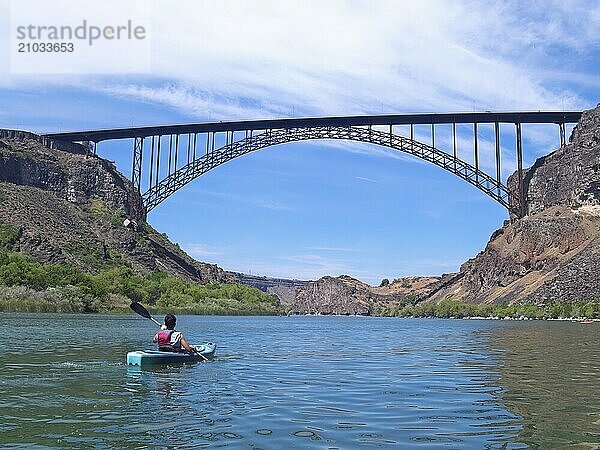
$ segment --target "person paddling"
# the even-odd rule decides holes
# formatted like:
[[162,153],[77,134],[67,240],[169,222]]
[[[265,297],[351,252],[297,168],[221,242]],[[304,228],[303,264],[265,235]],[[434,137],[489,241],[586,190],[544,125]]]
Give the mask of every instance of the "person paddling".
[[189,345],[181,332],[175,330],[176,318],[173,314],[167,314],[164,319],[164,325],[161,326],[161,331],[155,334],[153,341],[158,344],[159,351],[174,352],[196,352],[196,350],[193,346]]

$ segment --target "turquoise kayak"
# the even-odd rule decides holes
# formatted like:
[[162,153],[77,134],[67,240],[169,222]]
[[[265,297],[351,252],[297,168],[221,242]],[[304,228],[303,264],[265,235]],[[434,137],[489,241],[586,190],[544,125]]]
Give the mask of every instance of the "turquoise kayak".
[[135,351],[127,353],[127,364],[139,366],[173,364],[179,364],[211,360],[214,356],[216,348],[216,344],[212,343],[207,343],[205,344],[194,346],[198,350],[198,354],[194,353],[178,353],[148,350],[144,351]]

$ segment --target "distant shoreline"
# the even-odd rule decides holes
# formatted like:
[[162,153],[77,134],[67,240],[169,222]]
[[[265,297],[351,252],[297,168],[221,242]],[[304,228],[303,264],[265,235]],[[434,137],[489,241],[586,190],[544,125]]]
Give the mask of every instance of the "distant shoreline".
[[[537,318],[525,317],[472,316],[456,317],[418,316],[385,316],[371,315],[349,314],[213,314],[191,313],[186,311],[176,310],[158,310],[152,309],[151,314],[158,316],[169,312],[181,316],[229,317],[334,317],[338,318],[349,317],[363,317],[393,319],[425,319],[448,320],[479,320],[502,321],[544,321],[561,322],[582,323],[586,324],[591,323],[600,323],[600,318],[586,317],[560,317],[556,318],[548,317],[541,317]],[[42,311],[20,310],[12,309],[10,310],[0,309],[0,314],[23,314],[64,315],[64,314],[89,316],[98,315],[104,315],[127,316],[138,317],[129,310],[114,310],[93,312],[71,311]]]

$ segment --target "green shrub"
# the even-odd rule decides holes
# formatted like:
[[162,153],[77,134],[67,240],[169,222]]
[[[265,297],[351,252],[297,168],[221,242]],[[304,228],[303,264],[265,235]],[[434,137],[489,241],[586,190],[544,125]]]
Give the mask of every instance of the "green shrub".
[[19,230],[12,226],[1,221],[0,222],[0,247],[6,249],[10,249],[17,242],[19,235]]
[[538,306],[531,304],[475,304],[452,300],[444,300],[438,303],[424,302],[414,304],[408,303],[395,307],[378,307],[373,310],[373,315],[384,316],[417,317],[457,318],[472,317],[498,317],[542,319],[547,318],[559,319],[578,318],[600,318],[600,300],[579,303],[557,302],[543,306]]
[[126,217],[125,212],[122,208],[120,208],[111,212],[110,219],[111,224],[115,227],[122,227],[124,221]]
[[128,304],[132,301],[142,302],[158,310],[172,310],[206,314],[280,314],[280,306],[277,299],[257,289],[246,286],[233,284],[215,284],[203,285],[186,281],[166,273],[156,272],[143,277],[135,274],[131,268],[123,265],[105,269],[94,275],[90,275],[70,266],[59,264],[42,264],[25,255],[0,249],[0,288],[7,292],[19,292],[21,295],[0,297],[0,310],[95,312],[127,309]]

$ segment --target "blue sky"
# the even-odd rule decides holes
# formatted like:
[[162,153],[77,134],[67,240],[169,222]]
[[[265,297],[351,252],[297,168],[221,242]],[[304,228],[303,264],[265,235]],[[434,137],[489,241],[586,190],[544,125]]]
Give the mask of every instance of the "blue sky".
[[[19,75],[11,73],[8,58],[0,58],[0,127],[42,131],[70,130],[209,121],[310,116],[423,112],[587,109],[600,102],[600,1],[499,1],[417,1],[326,1],[179,1],[174,9],[168,1],[145,1],[152,15],[152,71],[141,75],[105,74]],[[348,274],[373,284],[385,277],[449,273],[483,249],[491,233],[508,217],[505,210],[482,193],[451,174],[416,159],[365,144],[316,142],[276,146],[239,158],[213,170],[176,193],[152,212],[148,221],[199,260],[220,264],[222,268],[256,274],[311,279],[326,275]],[[558,147],[558,131],[554,126],[525,126],[525,158],[528,163]],[[99,154],[113,160],[126,175],[130,175],[131,142],[102,142]],[[0,52],[9,51],[9,1],[0,0]],[[505,177],[514,167],[511,126],[503,127]],[[491,128],[481,126],[482,149],[491,159]],[[466,157],[472,146],[467,128],[460,131],[459,147]],[[442,148],[447,143],[449,128],[440,127],[436,140]],[[417,136],[428,141],[428,127],[417,128]]]

